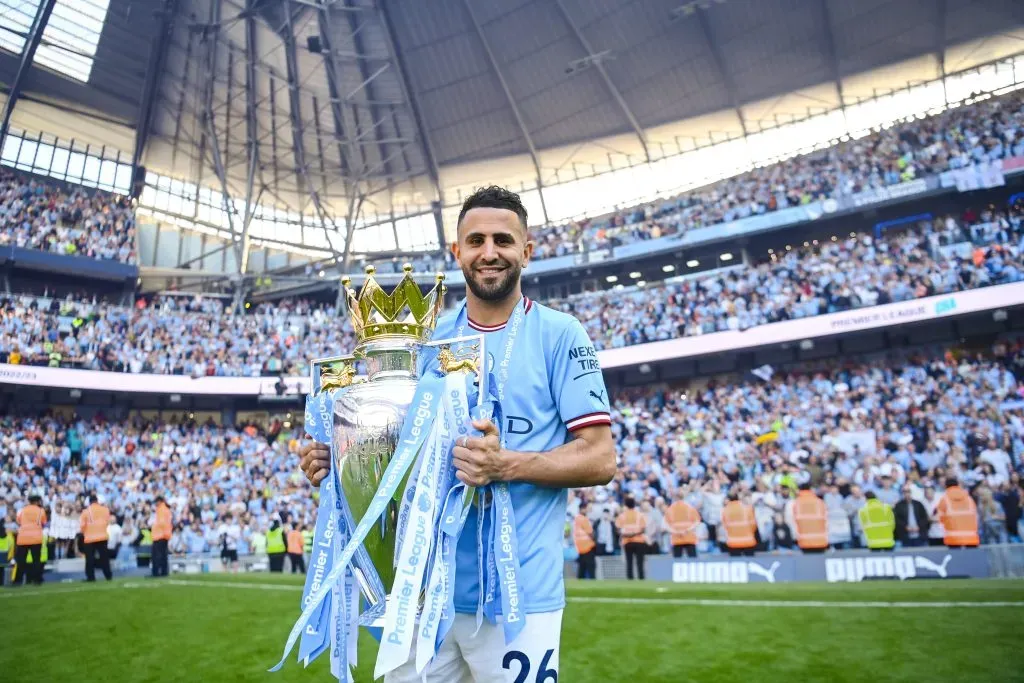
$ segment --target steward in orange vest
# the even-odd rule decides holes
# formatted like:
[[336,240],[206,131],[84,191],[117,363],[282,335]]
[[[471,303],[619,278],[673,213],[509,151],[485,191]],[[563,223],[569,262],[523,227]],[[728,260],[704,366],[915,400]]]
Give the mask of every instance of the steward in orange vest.
[[755,516],[752,506],[745,504],[739,500],[737,492],[729,494],[729,502],[724,508],[722,514],[722,522],[727,535],[726,543],[730,555],[734,556],[747,555],[753,555],[757,544],[757,528]]
[[304,558],[304,538],[300,526],[296,525],[286,534],[287,544],[287,550],[291,565],[291,572],[305,574],[306,568]]
[[936,513],[945,530],[944,542],[947,547],[959,547],[978,546],[980,542],[978,532],[978,521],[976,505],[969,493],[959,486],[955,478],[949,478],[946,482],[946,491],[940,500],[936,508]]
[[100,503],[96,494],[91,494],[89,498],[90,504],[82,513],[80,517],[80,528],[84,538],[84,545],[86,580],[90,582],[95,581],[95,569],[98,564],[108,582],[112,577],[109,557],[107,528],[111,517],[109,509]]
[[579,555],[577,577],[579,579],[595,579],[596,562],[595,558],[596,550],[593,527],[587,515],[589,507],[586,502],[582,502],[578,513],[575,517],[573,523],[573,536],[576,549]]
[[[40,496],[34,495],[29,497],[29,504],[21,509],[17,514],[16,519],[18,526],[15,551],[16,571],[11,581],[15,586],[23,582],[41,584],[43,569],[42,554],[43,528],[47,523],[47,515],[42,506],[42,500]],[[27,562],[30,552],[32,556],[32,562]]]
[[827,511],[825,503],[810,489],[810,484],[800,484],[798,496],[793,504],[793,514],[797,529],[797,542],[802,551],[806,553],[819,553],[828,548],[827,519]]
[[671,504],[665,514],[664,521],[671,535],[672,553],[674,558],[680,558],[685,553],[689,557],[696,557],[697,529],[701,522],[700,513],[692,506],[681,499]]
[[156,500],[156,508],[151,529],[152,544],[151,557],[151,571],[153,577],[169,576],[169,564],[168,549],[169,541],[172,535],[173,526],[171,510],[161,495]]
[[647,541],[645,533],[647,522],[645,515],[636,507],[636,501],[631,497],[627,497],[625,501],[626,509],[621,512],[616,519],[616,526],[618,527],[626,560],[627,579],[634,579],[633,569],[634,561],[637,566],[638,579],[645,579],[644,568],[644,557]]

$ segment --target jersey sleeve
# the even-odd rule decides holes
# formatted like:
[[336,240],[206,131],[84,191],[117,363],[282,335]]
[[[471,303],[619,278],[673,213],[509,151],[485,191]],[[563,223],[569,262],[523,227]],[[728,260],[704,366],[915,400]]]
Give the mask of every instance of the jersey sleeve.
[[593,425],[610,425],[609,399],[595,348],[579,321],[572,319],[562,332],[556,344],[550,381],[552,394],[563,422],[570,432]]

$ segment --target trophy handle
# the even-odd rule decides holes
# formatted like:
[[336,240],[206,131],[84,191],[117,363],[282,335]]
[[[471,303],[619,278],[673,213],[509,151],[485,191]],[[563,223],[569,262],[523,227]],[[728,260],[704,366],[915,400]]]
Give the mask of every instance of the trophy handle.
[[[476,352],[475,371],[479,388],[477,406],[483,405],[489,393],[487,363],[486,343],[485,334],[467,335],[453,338],[438,340],[432,340],[423,345],[430,347],[450,347],[452,343],[475,342],[471,348]],[[442,365],[441,369],[445,372],[458,371],[469,369],[461,360],[453,356],[450,361]],[[470,505],[476,492],[476,487],[468,487],[464,490],[463,501],[464,508]]]
[[310,395],[315,396],[326,390],[344,388],[356,382],[355,356],[350,354],[314,359],[310,361]]

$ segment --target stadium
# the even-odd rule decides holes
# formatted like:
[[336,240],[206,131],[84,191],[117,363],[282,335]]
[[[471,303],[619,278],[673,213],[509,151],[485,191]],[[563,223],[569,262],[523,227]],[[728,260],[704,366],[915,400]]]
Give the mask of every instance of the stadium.
[[[407,680],[606,681],[1019,680],[1024,588],[1024,2],[1001,0],[0,0],[0,680],[241,681],[380,680],[381,661],[400,654],[382,680],[392,681],[423,652],[399,635],[404,613],[436,657]],[[486,637],[497,643],[481,675],[470,651]],[[438,674],[444,651],[468,673]],[[405,529],[419,521],[432,530],[425,545]],[[315,475],[318,442],[331,466]]]

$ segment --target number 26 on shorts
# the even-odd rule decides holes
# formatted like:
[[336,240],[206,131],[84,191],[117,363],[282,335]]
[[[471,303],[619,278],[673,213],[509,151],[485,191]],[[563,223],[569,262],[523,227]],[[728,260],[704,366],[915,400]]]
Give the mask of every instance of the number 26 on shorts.
[[558,671],[547,667],[554,652],[554,649],[548,649],[545,654],[536,673],[535,679],[530,680],[531,664],[529,657],[523,651],[508,651],[503,658],[503,669],[511,670],[514,662],[519,664],[519,672],[513,683],[558,683]]

